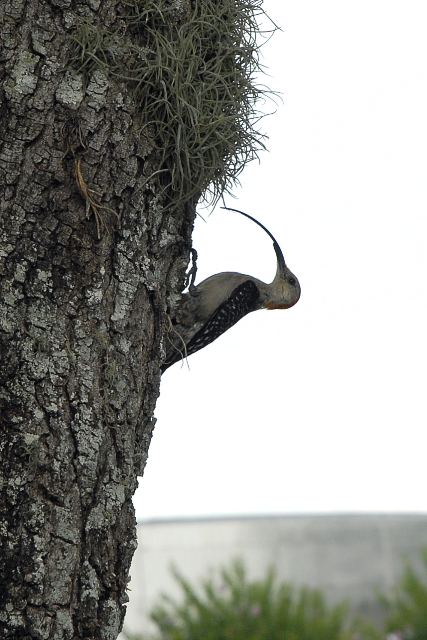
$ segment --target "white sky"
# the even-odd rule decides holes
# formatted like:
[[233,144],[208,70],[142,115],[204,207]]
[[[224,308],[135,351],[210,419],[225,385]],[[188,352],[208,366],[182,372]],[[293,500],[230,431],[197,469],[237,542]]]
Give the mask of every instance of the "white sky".
[[[272,231],[303,288],[300,302],[291,310],[252,313],[209,347],[189,358],[189,366],[174,365],[163,377],[156,413],[157,421],[145,475],[135,496],[137,518],[248,514],[394,511],[427,512],[427,403],[426,399],[427,325],[426,279],[427,191],[427,3],[423,0],[358,0],[290,0],[286,2],[267,0],[264,7],[282,28],[262,50],[269,74],[268,86],[283,93],[283,105],[261,125],[269,137],[267,153],[246,168],[235,199],[226,198],[227,204],[253,215]],[[271,282],[275,272],[275,257],[271,241],[261,229],[240,215],[216,209],[206,223],[197,220],[193,243],[199,253],[198,282],[219,271],[240,271]]]

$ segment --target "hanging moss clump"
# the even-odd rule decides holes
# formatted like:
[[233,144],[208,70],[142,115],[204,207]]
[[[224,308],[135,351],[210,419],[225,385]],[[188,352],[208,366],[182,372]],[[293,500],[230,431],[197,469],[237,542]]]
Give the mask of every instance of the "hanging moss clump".
[[96,67],[100,67],[118,80],[131,86],[136,112],[141,114],[142,129],[158,149],[158,165],[154,173],[173,204],[202,197],[206,204],[213,204],[238,181],[238,177],[246,164],[258,156],[259,151],[264,148],[264,136],[257,128],[261,115],[257,106],[258,100],[272,93],[255,82],[261,71],[259,59],[260,19],[265,17],[260,0],[128,0],[121,5],[121,24],[114,32],[83,22],[76,30],[74,37],[77,49],[73,61],[88,74]]

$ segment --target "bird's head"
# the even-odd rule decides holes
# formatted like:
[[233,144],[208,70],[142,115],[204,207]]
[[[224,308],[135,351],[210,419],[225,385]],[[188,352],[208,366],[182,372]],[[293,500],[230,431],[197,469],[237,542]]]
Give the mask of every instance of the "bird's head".
[[283,254],[277,242],[274,237],[268,229],[253,217],[239,210],[222,207],[239,213],[250,219],[262,228],[269,236],[272,240],[277,260],[277,268],[276,275],[272,283],[266,286],[264,307],[268,309],[286,309],[295,305],[300,298],[301,290],[299,282],[295,275],[290,271],[286,265]]
[[275,309],[287,309],[295,305],[298,301],[300,297],[301,291],[299,282],[295,275],[284,265],[280,268],[278,263],[278,268],[275,278],[269,287],[269,293],[270,293],[264,307],[270,310]]

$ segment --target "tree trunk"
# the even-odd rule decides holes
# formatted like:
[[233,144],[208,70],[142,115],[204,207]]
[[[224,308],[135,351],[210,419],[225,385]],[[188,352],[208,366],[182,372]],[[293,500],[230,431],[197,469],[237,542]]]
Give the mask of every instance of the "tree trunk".
[[134,512],[131,499],[146,462],[166,342],[174,307],[184,283],[197,201],[211,184],[216,198],[263,145],[250,124],[259,118],[252,106],[260,91],[249,80],[257,70],[254,19],[261,0],[42,0],[1,0],[0,5],[0,178],[0,273],[1,283],[0,330],[1,491],[0,638],[115,640],[123,622],[129,566],[136,544]]
[[123,620],[129,567],[136,544],[134,511],[131,500],[138,475],[142,475],[154,424],[153,413],[159,389],[162,342],[167,324],[167,292],[181,288],[190,245],[195,199],[163,212],[167,194],[158,184],[144,180],[155,168],[157,150],[147,137],[141,136],[129,95],[98,68],[88,78],[68,65],[73,44],[69,36],[80,12],[86,19],[114,21],[117,2],[86,2],[72,10],[70,0],[3,0],[0,8],[2,83],[0,123],[1,219],[0,245],[1,273],[0,346],[2,488],[1,493],[0,638],[89,638],[116,639]]

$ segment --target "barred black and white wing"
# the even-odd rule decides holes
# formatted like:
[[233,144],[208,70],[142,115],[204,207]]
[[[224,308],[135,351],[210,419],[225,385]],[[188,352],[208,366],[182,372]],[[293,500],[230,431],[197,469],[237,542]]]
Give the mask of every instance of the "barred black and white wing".
[[170,366],[184,357],[189,356],[210,344],[234,325],[247,314],[257,309],[260,296],[259,290],[255,282],[251,280],[247,280],[236,287],[229,296],[214,312],[206,322],[188,342],[182,349],[176,349],[171,359],[166,362],[162,368],[162,372]]

